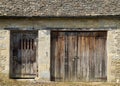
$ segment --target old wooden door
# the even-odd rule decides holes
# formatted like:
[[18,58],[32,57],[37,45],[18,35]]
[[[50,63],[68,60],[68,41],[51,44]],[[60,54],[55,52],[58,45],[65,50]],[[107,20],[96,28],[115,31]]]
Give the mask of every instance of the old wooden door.
[[11,33],[11,77],[18,78],[34,78],[37,74],[37,60],[36,62],[37,56],[37,32],[31,31],[20,31],[18,32],[14,31],[12,32]]
[[52,43],[51,54],[51,79],[57,81],[102,81],[107,79],[106,70],[107,61],[106,54],[106,32],[52,32],[51,45]]

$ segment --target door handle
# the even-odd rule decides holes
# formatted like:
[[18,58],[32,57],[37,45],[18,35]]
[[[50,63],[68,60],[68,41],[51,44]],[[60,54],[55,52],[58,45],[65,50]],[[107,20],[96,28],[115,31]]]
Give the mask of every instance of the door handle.
[[75,61],[75,58],[73,58],[72,61]]
[[79,57],[77,56],[75,56],[75,59],[79,59]]
[[76,56],[71,60],[74,61],[78,59],[80,58],[77,56]]

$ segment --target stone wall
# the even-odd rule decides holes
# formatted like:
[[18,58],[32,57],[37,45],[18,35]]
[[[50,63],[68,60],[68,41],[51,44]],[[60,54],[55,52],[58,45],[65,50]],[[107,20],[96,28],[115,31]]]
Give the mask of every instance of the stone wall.
[[45,80],[50,81],[50,31],[48,30],[39,30],[38,33],[38,78],[42,81],[44,80],[47,81]]
[[120,82],[120,30],[119,29],[117,30],[108,31],[108,42],[107,40],[108,47],[107,45],[108,49],[108,59],[109,57],[108,61],[109,65],[108,63],[108,77],[110,81],[115,82]]
[[[75,30],[75,28],[78,28],[79,31],[84,29],[87,30],[108,30],[107,37],[107,80],[110,82],[120,82],[120,60],[120,48],[119,50],[120,42],[120,23],[119,19],[114,18],[110,19],[105,18],[89,19],[58,19],[51,19],[47,18],[49,19],[1,19],[0,22],[0,28],[1,26],[0,35],[0,73],[1,73],[5,75],[9,75],[9,71],[10,67],[9,65],[10,59],[10,37],[10,29],[19,30],[29,30],[33,29],[38,30],[38,53],[37,57],[38,69],[38,76],[34,79],[37,79],[41,81],[43,80],[48,81],[50,80],[50,28],[65,28],[65,30],[70,29]],[[6,29],[8,30],[3,30]]]
[[9,51],[10,47],[9,49],[10,41],[9,42],[10,38],[10,31],[6,30],[0,30],[0,73],[2,73],[8,76],[9,76],[9,69],[10,65],[9,67],[10,58],[9,60],[10,56]]

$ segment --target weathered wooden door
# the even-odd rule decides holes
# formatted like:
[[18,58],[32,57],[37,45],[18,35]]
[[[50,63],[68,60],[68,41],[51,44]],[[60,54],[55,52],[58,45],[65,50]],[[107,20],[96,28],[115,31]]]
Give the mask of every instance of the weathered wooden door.
[[52,43],[51,54],[51,79],[57,81],[100,81],[105,80],[107,79],[106,70],[107,61],[106,54],[106,32],[52,32],[51,45]]
[[31,31],[20,31],[18,32],[14,31],[12,32],[11,33],[11,75],[12,73],[11,77],[18,78],[34,78],[37,74],[37,60],[36,62],[37,56],[37,32]]

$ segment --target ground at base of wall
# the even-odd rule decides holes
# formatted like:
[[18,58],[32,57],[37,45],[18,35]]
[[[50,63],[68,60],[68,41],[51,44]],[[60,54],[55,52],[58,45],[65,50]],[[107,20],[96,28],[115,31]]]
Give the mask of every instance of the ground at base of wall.
[[0,86],[120,86],[120,83],[114,83],[100,82],[44,82],[32,80],[33,81],[25,81],[21,80],[23,81],[13,79],[9,79],[9,78],[2,74],[0,74]]
[[110,83],[96,82],[91,82],[93,83],[89,82],[59,82],[53,83],[52,81],[52,83],[38,82],[36,83],[34,83],[33,86],[120,86],[120,84],[114,83]]
[[11,80],[9,81],[0,81],[0,86],[120,86],[120,82],[119,84],[117,83],[112,83],[98,82],[30,82],[26,81],[28,82],[22,81]]

